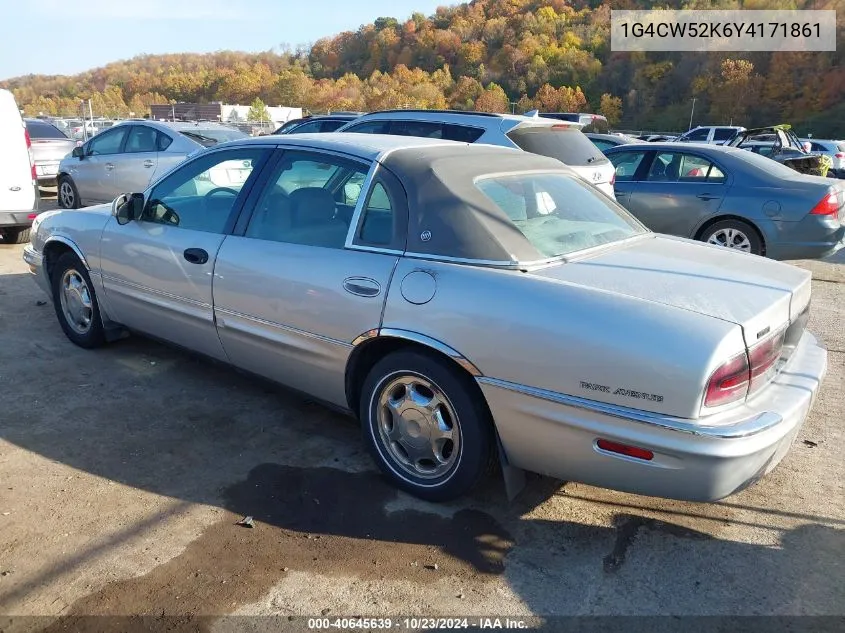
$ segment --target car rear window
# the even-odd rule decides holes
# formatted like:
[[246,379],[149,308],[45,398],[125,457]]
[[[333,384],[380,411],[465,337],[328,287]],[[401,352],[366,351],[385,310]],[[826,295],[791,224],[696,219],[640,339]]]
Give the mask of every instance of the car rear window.
[[605,195],[576,177],[563,173],[522,173],[487,176],[476,179],[475,186],[506,214],[511,222],[544,257],[552,258],[631,237],[649,231],[621,208],[615,205]]
[[729,128],[716,128],[714,131],[713,139],[718,141],[722,141],[727,140],[731,138],[736,134],[736,130]]
[[220,143],[243,138],[248,138],[248,135],[238,130],[218,129],[209,129],[198,128],[187,130],[178,130],[182,135],[206,147],[210,147]]
[[31,139],[69,139],[61,130],[48,123],[39,121],[26,121],[26,126]]
[[520,126],[508,132],[507,136],[519,147],[525,151],[554,158],[568,165],[575,166],[597,166],[608,161],[598,148],[579,130],[575,127],[563,124],[547,126],[530,125]]

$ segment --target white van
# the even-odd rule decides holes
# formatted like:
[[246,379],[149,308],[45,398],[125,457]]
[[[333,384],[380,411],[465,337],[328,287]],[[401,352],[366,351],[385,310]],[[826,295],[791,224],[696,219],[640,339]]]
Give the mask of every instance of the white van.
[[31,150],[31,142],[17,105],[11,92],[0,88],[0,235],[3,243],[23,243],[29,241],[29,228],[37,212],[38,197],[37,186],[37,178]]

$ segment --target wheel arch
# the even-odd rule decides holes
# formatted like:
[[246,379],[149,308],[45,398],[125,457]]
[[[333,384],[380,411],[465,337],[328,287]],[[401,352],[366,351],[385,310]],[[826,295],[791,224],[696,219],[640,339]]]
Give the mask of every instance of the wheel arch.
[[369,372],[376,363],[387,355],[401,349],[417,349],[447,360],[475,383],[475,378],[483,375],[477,366],[453,348],[432,337],[406,330],[384,328],[380,330],[371,330],[361,335],[353,341],[354,348],[347,361],[345,376],[345,391],[348,405],[351,411],[357,415],[360,403],[360,390]]
[[89,273],[91,269],[84,255],[78,245],[74,243],[71,239],[64,236],[55,235],[48,238],[43,248],[44,264],[48,278],[52,277],[52,268],[61,255],[66,252],[72,252],[78,257]]
[[767,247],[765,238],[762,232],[753,220],[734,214],[722,214],[707,219],[696,229],[693,235],[693,239],[700,240],[707,229],[719,222],[727,220],[733,220],[744,223],[752,228],[755,232],[761,243],[761,255],[765,256]]

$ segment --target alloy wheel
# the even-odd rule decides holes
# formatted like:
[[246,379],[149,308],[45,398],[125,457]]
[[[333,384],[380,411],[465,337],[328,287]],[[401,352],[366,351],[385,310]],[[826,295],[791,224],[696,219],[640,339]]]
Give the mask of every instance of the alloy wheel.
[[64,274],[61,280],[60,291],[60,302],[63,315],[68,325],[77,333],[83,335],[87,333],[91,328],[93,320],[93,304],[90,290],[83,276],[76,269],[68,269]]
[[748,237],[743,231],[733,228],[722,228],[712,233],[706,243],[747,252],[751,252],[752,248],[751,242]]
[[461,447],[461,434],[457,415],[445,394],[430,380],[418,375],[404,374],[385,379],[379,394],[376,424],[381,443],[396,466],[408,474],[418,478],[431,479],[442,477],[452,470],[459,458]]

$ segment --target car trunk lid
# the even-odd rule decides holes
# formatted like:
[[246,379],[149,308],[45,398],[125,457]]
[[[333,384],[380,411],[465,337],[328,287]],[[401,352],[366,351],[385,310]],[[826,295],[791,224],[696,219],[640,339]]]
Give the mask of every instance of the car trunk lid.
[[58,162],[73,151],[77,143],[71,139],[46,139],[32,138],[32,147],[34,159],[38,162],[48,162],[46,161]]
[[[759,340],[791,323],[797,323],[809,304],[811,274],[801,269],[764,258],[668,236],[651,234],[627,243],[557,265],[532,271],[532,275],[620,294],[703,314],[741,325],[747,347],[751,347]],[[797,335],[793,329],[790,340]]]

